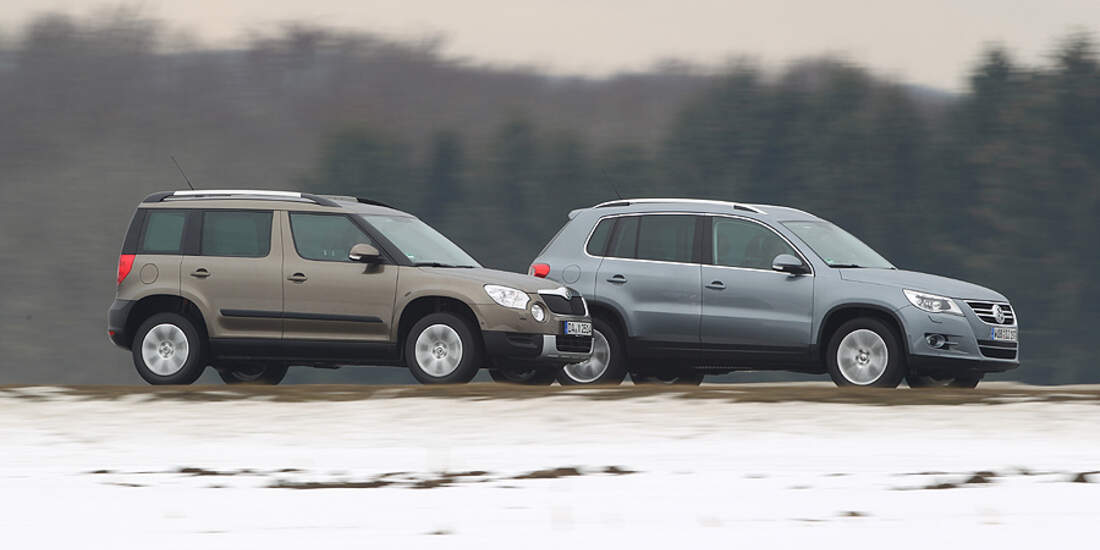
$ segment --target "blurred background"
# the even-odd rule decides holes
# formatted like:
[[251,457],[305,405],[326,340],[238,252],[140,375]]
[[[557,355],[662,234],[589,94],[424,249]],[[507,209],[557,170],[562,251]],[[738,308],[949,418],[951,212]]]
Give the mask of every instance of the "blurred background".
[[[149,192],[186,187],[168,156],[175,155],[197,187],[285,189],[368,196],[417,214],[492,267],[522,272],[572,209],[623,196],[680,196],[781,204],[808,210],[849,229],[900,267],[961,278],[999,290],[1011,299],[1021,318],[1023,366],[998,378],[1046,384],[1100,382],[1093,325],[1100,301],[1096,277],[1100,264],[1100,58],[1093,30],[1100,22],[1100,5],[1059,2],[925,2],[917,14],[910,2],[778,2],[780,12],[728,2],[522,2],[318,2],[289,7],[280,2],[155,2],[126,7],[10,0],[0,13],[0,383],[139,383],[127,354],[107,343],[105,323],[121,241],[134,206]],[[408,378],[389,369],[358,369],[345,380],[368,382]],[[334,380],[328,373],[300,370],[291,381]]]

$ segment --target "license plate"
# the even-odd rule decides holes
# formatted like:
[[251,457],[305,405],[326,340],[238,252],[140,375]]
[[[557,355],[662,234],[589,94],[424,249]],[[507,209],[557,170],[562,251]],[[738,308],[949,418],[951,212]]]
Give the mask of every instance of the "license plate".
[[991,334],[993,340],[1002,341],[1006,341],[1017,342],[1017,328],[1011,327],[992,327]]
[[564,321],[564,334],[568,335],[591,336],[592,332],[592,325],[590,322],[570,321]]

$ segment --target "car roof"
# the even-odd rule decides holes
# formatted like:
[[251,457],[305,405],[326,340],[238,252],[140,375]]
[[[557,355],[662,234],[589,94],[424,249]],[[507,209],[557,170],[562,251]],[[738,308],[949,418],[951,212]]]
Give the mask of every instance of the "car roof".
[[817,216],[795,208],[780,206],[705,199],[677,198],[633,198],[604,202],[588,208],[577,209],[569,214],[571,219],[583,211],[592,211],[600,215],[643,212],[727,213],[733,213],[749,217],[784,221],[803,220],[820,220]]
[[353,213],[412,216],[407,213],[380,202],[369,199],[348,196],[324,195],[291,191],[281,191],[246,189],[204,189],[202,190],[182,190],[158,192],[148,195],[142,202],[141,207],[160,208],[219,208],[242,209],[270,209],[277,204],[280,209],[292,205],[293,210],[327,212],[341,211]]

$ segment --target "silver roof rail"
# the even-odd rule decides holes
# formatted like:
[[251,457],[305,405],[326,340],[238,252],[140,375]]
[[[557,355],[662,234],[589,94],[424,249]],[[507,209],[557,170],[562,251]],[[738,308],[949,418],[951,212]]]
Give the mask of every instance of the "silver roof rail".
[[308,193],[284,191],[237,189],[214,189],[212,190],[182,190],[170,192],[162,192],[149,195],[143,202],[160,202],[171,198],[192,199],[239,198],[244,199],[279,200],[300,200],[309,201],[322,206],[340,206],[331,199]]
[[703,199],[661,198],[639,198],[637,199],[624,199],[609,201],[595,205],[595,208],[603,207],[622,206],[628,206],[632,204],[674,204],[678,203],[689,204],[705,204],[731,207],[737,209],[753,212],[759,214],[765,214],[764,211],[752,205],[735,202]]

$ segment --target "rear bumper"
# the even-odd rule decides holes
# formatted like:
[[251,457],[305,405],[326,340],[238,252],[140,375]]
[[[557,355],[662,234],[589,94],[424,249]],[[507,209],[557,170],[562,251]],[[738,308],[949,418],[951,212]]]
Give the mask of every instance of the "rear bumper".
[[496,331],[484,331],[483,336],[487,355],[493,359],[507,359],[509,363],[516,361],[525,363],[566,364],[580,362],[588,359],[591,353],[591,337],[582,337],[558,335],[519,333]]
[[126,324],[135,302],[128,300],[115,299],[108,311],[108,320],[107,327],[109,340],[117,346],[124,348],[129,349],[131,342],[131,337],[126,332]]

